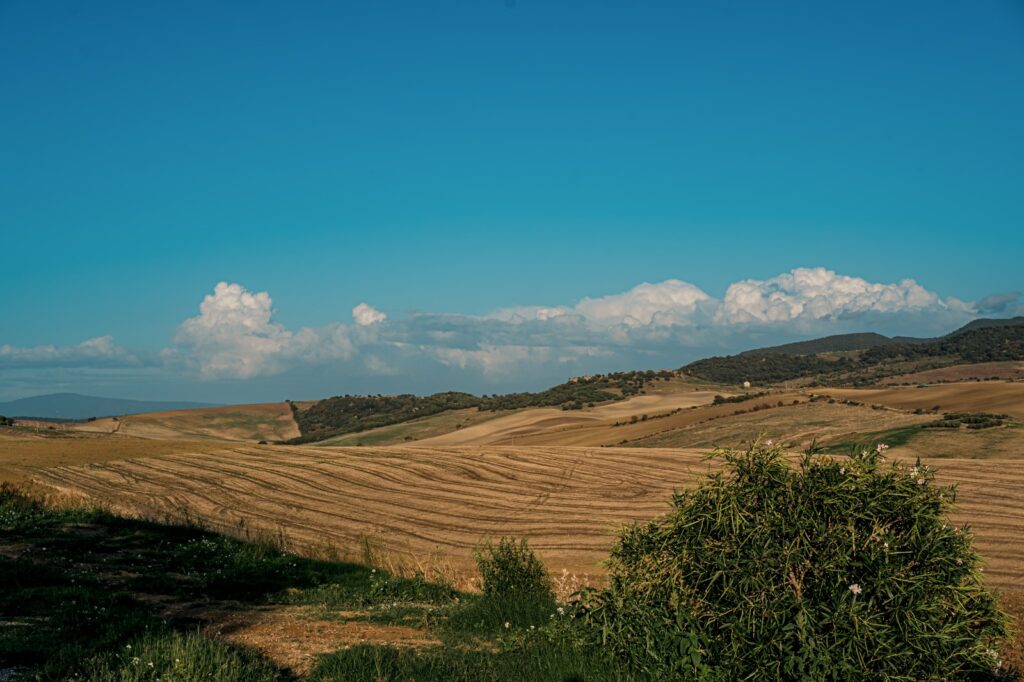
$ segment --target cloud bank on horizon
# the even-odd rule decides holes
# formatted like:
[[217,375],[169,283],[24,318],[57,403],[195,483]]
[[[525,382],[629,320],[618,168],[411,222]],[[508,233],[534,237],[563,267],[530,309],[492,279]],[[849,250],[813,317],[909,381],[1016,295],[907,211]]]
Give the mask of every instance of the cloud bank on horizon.
[[109,335],[70,346],[0,347],[0,369],[141,369],[211,380],[245,380],[282,374],[302,368],[329,366],[340,372],[370,376],[412,377],[429,365],[439,374],[473,375],[479,386],[504,387],[524,377],[563,378],[574,372],[653,367],[676,367],[706,354],[736,352],[759,344],[854,331],[925,335],[943,334],[981,314],[1022,314],[1019,292],[994,294],[974,303],[939,296],[909,278],[887,285],[818,268],[799,268],[765,280],[748,279],[732,283],[720,300],[694,285],[677,279],[639,284],[626,292],[579,300],[575,305],[510,307],[480,316],[453,313],[421,313],[396,319],[364,302],[352,309],[352,320],[292,330],[274,320],[273,302],[269,292],[251,292],[241,284],[221,282],[200,303],[198,315],[181,322],[169,346],[158,353],[133,352],[117,345]]

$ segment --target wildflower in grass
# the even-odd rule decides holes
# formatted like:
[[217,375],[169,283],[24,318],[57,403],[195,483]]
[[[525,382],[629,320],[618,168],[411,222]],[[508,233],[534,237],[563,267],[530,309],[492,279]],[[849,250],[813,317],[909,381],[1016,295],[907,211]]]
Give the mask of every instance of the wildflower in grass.
[[848,588],[854,595],[858,595],[862,593],[862,587],[857,583],[852,583]]
[[511,627],[510,622],[506,621],[504,625],[505,628],[508,629]]
[[845,475],[846,471],[846,469],[845,467],[841,467],[839,471],[841,475]]
[[916,482],[918,486],[919,485],[924,485],[925,481],[925,479],[923,478],[918,478]]
[[557,613],[560,615],[564,615],[565,611],[564,607],[558,607],[557,609]]
[[914,467],[909,471],[910,476],[917,476],[918,472],[919,471],[917,466]]
[[883,443],[879,443],[876,447],[876,451],[880,454],[884,452],[885,450],[890,449],[888,445]]

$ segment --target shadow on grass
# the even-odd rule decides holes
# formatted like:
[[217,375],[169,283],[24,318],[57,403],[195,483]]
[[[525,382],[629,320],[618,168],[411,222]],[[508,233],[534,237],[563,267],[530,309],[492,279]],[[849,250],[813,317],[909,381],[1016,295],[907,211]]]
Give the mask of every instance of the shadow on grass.
[[187,615],[189,605],[218,603],[239,610],[262,604],[311,601],[329,591],[333,607],[363,607],[380,602],[413,600],[448,604],[455,598],[455,590],[418,579],[403,579],[356,564],[305,559],[279,550],[268,543],[242,542],[193,527],[171,526],[127,519],[96,509],[52,509],[6,486],[0,489],[0,668],[15,668],[30,679],[136,679],[130,674],[136,665],[148,678],[191,679],[192,669],[173,667],[205,661],[218,673],[212,678],[221,680],[286,679],[288,675],[257,656],[201,636],[198,629],[203,623]]
[[419,576],[404,578],[355,564],[301,558],[266,543],[243,542],[194,527],[165,525],[122,518],[97,509],[49,507],[6,486],[0,488],[0,670],[16,668],[16,679],[121,681],[162,680],[266,681],[296,679],[294,674],[257,653],[204,634],[202,613],[212,610],[255,610],[262,604],[304,606],[317,618],[359,621],[375,626],[407,625],[431,633],[424,646],[400,648],[366,643],[318,657],[307,680],[632,680],[589,643],[580,623],[565,617],[549,593],[510,598],[462,593]]

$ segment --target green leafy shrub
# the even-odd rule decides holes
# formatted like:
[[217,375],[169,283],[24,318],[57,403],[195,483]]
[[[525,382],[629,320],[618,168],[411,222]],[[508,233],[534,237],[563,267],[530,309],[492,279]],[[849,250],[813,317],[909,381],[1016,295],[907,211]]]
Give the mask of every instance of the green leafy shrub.
[[482,582],[482,591],[486,596],[499,596],[549,594],[551,590],[550,578],[543,564],[529,547],[526,539],[503,538],[497,544],[487,543],[476,552],[476,559]]
[[543,564],[529,547],[526,539],[501,538],[497,545],[487,543],[477,550],[476,559],[482,582],[482,595],[470,600],[461,608],[455,611],[448,620],[447,628],[454,632],[479,632],[544,625],[557,608],[551,586],[550,578]]
[[840,460],[805,457],[798,467],[791,466],[780,449],[757,445],[745,452],[720,451],[726,467],[692,490],[674,495],[672,512],[659,520],[626,528],[611,555],[608,590],[583,596],[585,618],[598,628],[601,643],[641,672],[676,679],[907,680],[984,678],[996,674],[998,645],[1006,633],[1006,619],[980,581],[978,555],[972,550],[970,534],[946,521],[956,490],[934,486],[932,470],[923,466],[881,465],[883,446]]

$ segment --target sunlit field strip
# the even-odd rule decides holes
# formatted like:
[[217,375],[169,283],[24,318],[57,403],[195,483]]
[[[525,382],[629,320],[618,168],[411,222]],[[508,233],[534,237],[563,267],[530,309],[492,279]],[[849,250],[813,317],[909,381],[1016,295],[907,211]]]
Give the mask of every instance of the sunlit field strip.
[[[689,484],[715,466],[703,460],[702,450],[545,447],[387,447],[337,448],[240,446],[207,453],[180,454],[43,470],[35,473],[42,482],[85,494],[121,510],[157,517],[191,517],[228,532],[271,533],[299,547],[334,547],[343,555],[356,555],[368,537],[383,550],[423,557],[441,555],[466,563],[481,539],[505,535],[526,536],[553,569],[598,571],[620,525],[666,512],[672,490]],[[992,586],[1024,587],[1024,461],[935,459],[941,483],[959,483],[958,505],[953,524],[969,523],[977,536],[977,547],[988,559],[985,571]]]

